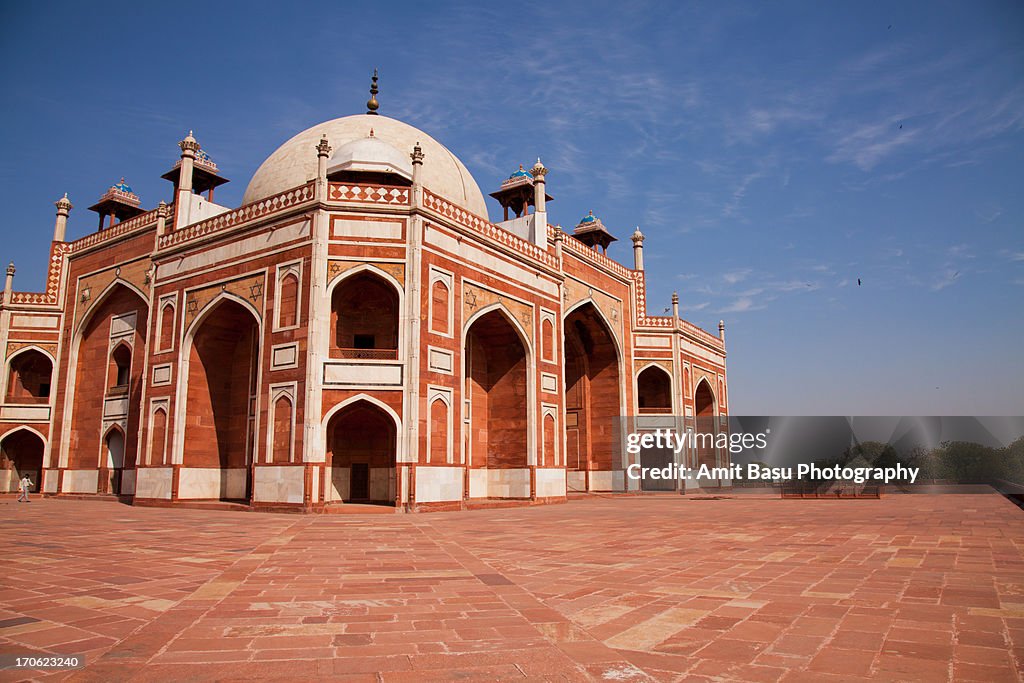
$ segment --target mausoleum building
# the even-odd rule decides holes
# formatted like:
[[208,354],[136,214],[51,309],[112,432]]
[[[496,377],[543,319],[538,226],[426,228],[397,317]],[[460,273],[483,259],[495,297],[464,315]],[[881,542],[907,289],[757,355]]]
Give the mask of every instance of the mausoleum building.
[[[7,270],[0,313],[0,488],[11,491],[26,472],[41,492],[54,495],[117,495],[145,505],[229,501],[258,508],[316,511],[356,502],[383,503],[407,510],[459,508],[492,501],[555,502],[576,491],[622,491],[640,486],[626,477],[617,418],[637,414],[653,425],[691,427],[698,417],[724,417],[728,402],[723,325],[714,335],[680,318],[677,298],[670,316],[648,314],[642,232],[634,231],[631,268],[606,256],[615,232],[590,211],[568,231],[548,224],[547,168],[539,161],[491,185],[492,209],[464,164],[439,141],[408,124],[378,114],[375,94],[366,113],[323,122],[285,141],[255,172],[237,209],[216,204],[213,191],[228,180],[191,132],[179,143],[180,157],[163,176],[173,185],[169,200],[148,208],[123,178],[91,205],[100,229],[74,241],[66,239],[71,200],[58,200],[45,292],[15,291],[13,263]],[[685,463],[727,462],[728,453],[683,453]]]

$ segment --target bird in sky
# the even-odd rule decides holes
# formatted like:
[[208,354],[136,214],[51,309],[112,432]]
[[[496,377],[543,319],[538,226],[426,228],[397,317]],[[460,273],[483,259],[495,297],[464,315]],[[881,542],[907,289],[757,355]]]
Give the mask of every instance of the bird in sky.
[[861,279],[859,278],[858,277],[857,282],[858,286],[861,286]]

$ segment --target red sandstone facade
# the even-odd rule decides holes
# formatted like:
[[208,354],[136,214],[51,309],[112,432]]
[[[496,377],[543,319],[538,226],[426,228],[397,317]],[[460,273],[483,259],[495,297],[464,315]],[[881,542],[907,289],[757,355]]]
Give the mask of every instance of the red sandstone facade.
[[[488,222],[481,192],[460,162],[427,134],[387,117],[363,115],[329,121],[296,136],[267,160],[250,183],[243,206],[233,210],[212,203],[213,188],[225,181],[191,135],[181,142],[181,161],[165,176],[175,184],[173,203],[144,212],[122,180],[93,209],[100,213],[101,230],[70,243],[64,237],[70,202],[60,199],[45,293],[14,292],[10,267],[0,313],[0,351],[4,360],[0,389],[0,487],[12,490],[24,472],[47,494],[118,494],[148,505],[226,499],[261,508],[313,511],[344,502],[385,502],[407,510],[458,507],[489,499],[557,502],[573,491],[636,490],[640,483],[626,479],[616,423],[620,415],[640,415],[646,426],[692,427],[698,417],[725,416],[728,404],[724,340],[678,318],[647,315],[640,231],[634,234],[634,270],[601,254],[611,236],[590,216],[571,235],[547,224],[544,166],[515,174],[494,195],[505,207],[504,222]],[[728,454],[683,452],[679,462],[724,464]]]

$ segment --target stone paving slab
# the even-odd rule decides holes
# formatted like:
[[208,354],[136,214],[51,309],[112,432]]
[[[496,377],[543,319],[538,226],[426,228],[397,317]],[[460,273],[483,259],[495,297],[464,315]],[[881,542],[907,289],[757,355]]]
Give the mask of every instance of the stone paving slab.
[[415,515],[294,516],[211,510],[135,508],[111,502],[39,499],[29,505],[0,501],[6,551],[0,557],[0,653],[85,654],[89,666],[72,672],[0,672],[0,680],[148,681],[335,680],[367,681],[498,680],[639,681],[1020,680],[1024,659],[1024,512],[998,495],[888,496],[880,500],[780,500],[735,496],[713,500],[666,496],[585,499],[563,505]]

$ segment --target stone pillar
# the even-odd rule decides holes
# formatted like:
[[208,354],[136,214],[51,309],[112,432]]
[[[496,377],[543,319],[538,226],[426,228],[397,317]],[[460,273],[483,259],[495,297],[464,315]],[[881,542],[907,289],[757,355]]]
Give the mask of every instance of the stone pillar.
[[643,242],[645,237],[637,226],[631,238],[633,243],[634,259],[634,270],[640,271],[644,270],[643,255]]
[[181,150],[181,159],[179,180],[178,187],[179,192],[191,192],[193,187],[193,173],[195,157],[200,148],[198,141],[193,137],[192,130],[183,140],[178,143]]
[[166,221],[168,214],[168,206],[164,201],[160,201],[157,207],[157,237],[163,236],[166,232]]
[[421,394],[420,389],[421,300],[422,234],[425,223],[418,213],[422,197],[421,174],[424,155],[418,143],[413,149],[411,156],[413,167],[412,206],[413,212],[408,223],[407,238],[407,277],[405,297],[405,322],[407,331],[405,404],[407,413],[402,417],[405,430],[405,460],[409,467],[409,489],[407,495],[407,506],[409,510],[414,509],[416,498],[416,465],[419,459],[419,419]]
[[73,206],[68,197],[66,192],[64,196],[55,203],[57,210],[54,231],[53,242],[65,242],[67,220],[71,209]]
[[181,150],[181,156],[179,180],[175,200],[176,207],[175,216],[175,229],[179,228],[186,224],[189,219],[191,205],[190,201],[193,185],[193,172],[196,153],[200,150],[200,146],[190,130],[188,136],[178,143]]
[[327,197],[327,165],[330,154],[332,150],[325,135],[323,135],[315,148],[317,152],[317,182],[315,192],[319,198],[324,199]]
[[725,327],[724,320],[720,320],[718,326],[719,336],[724,345],[725,337]]
[[424,154],[418,140],[410,155],[413,169],[411,206],[418,207],[422,205],[422,188],[421,179]]
[[6,275],[3,296],[3,303],[6,307],[10,305],[13,292],[13,281],[16,270],[13,262],[10,262],[6,270]]
[[530,171],[534,179],[534,196],[535,210],[538,214],[546,212],[546,196],[545,189],[546,181],[545,177],[548,173],[548,169],[542,165],[540,158],[538,158],[536,163]]
[[547,245],[546,231],[547,227],[546,206],[546,177],[548,170],[542,163],[539,157],[536,163],[530,171],[534,179],[534,196],[535,212],[533,224],[534,236],[534,243],[538,246],[546,249]]
[[678,324],[679,318],[679,298],[677,292],[673,292],[672,297],[672,305],[673,317]]

